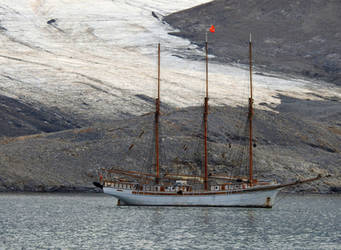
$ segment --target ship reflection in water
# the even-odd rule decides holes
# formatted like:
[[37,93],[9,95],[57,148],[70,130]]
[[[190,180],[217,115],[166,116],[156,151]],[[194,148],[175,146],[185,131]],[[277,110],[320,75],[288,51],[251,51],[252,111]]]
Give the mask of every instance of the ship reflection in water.
[[109,249],[187,249],[260,248],[275,249],[279,248],[292,249],[336,249],[340,248],[341,216],[341,196],[323,195],[279,195],[277,204],[271,209],[232,208],[186,207],[162,207],[116,206],[116,201],[110,196],[79,194],[0,194],[0,249],[44,248]]

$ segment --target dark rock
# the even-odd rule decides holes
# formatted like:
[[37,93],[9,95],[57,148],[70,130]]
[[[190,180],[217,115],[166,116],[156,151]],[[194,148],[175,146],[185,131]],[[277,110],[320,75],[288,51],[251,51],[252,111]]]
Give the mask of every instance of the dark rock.
[[[9,137],[26,135],[44,132],[52,132],[79,127],[78,123],[82,123],[81,121],[77,121],[77,118],[66,114],[57,109],[47,108],[41,105],[38,105],[34,106],[6,96],[0,95],[0,137],[5,136]],[[39,106],[39,108],[35,107]]]
[[52,24],[56,23],[57,20],[55,19],[51,19],[47,21],[47,24],[51,25]]
[[299,76],[329,81],[341,86],[341,37],[340,32],[341,20],[340,16],[341,10],[341,1],[327,0],[310,1],[298,0],[281,0],[273,1],[261,0],[257,1],[249,0],[242,1],[238,0],[217,0],[166,16],[163,20],[181,32],[171,34],[189,39],[203,49],[205,31],[214,23],[217,32],[209,35],[209,44],[210,52],[216,56],[215,60],[222,62],[239,62],[243,64],[248,64],[248,49],[249,33],[252,32],[253,36],[254,55],[256,68],[263,65],[262,70],[282,72]]
[[160,20],[159,16],[153,11],[152,12],[152,16],[159,20]]
[[340,187],[333,186],[331,188],[330,186],[330,191],[336,193],[341,193],[341,187],[339,186]]

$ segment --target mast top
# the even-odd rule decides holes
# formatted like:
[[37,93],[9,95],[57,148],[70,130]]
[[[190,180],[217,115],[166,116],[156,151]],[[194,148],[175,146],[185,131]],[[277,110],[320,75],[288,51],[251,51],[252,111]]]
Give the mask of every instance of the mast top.
[[252,40],[252,36],[250,31],[249,43],[250,42],[251,44]]
[[160,98],[160,43],[158,43],[158,90],[157,97],[159,101]]

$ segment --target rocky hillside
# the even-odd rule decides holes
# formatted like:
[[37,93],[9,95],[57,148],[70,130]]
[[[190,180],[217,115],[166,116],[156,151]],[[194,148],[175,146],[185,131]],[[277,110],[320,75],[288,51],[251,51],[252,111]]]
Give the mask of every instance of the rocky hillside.
[[282,72],[315,79],[320,79],[341,85],[341,34],[340,30],[341,20],[341,1],[335,0],[319,0],[315,1],[297,0],[278,0],[274,1],[264,0],[255,1],[251,0],[215,0],[215,1],[169,15],[164,20],[180,31],[172,34],[190,39],[194,43],[202,46],[205,38],[205,30],[213,24],[216,28],[216,33],[209,35],[210,53],[214,54],[219,62],[234,62],[247,63],[249,32],[253,33],[255,65],[263,70]]
[[[35,191],[68,191],[72,190],[85,191],[94,190],[91,183],[96,179],[97,168],[119,167],[123,169],[138,170],[149,172],[153,171],[153,112],[145,115],[117,121],[92,127],[17,137],[2,137],[0,144],[0,190]],[[304,186],[296,187],[296,191],[328,192],[339,189],[341,185],[340,171],[341,159],[341,146],[340,114],[337,100],[304,101],[279,95],[283,103],[272,111],[256,110],[255,123],[255,162],[256,176],[261,179],[275,179],[282,182],[315,176],[319,173],[332,175],[335,177]],[[202,163],[202,108],[171,109],[163,107],[161,134],[161,173],[200,174]],[[209,118],[209,172],[240,175],[246,173],[247,157],[246,117],[247,109],[224,107],[211,107]],[[296,111],[297,106],[301,106],[299,115]],[[334,123],[329,122],[331,117],[335,117]],[[323,112],[318,111],[315,107],[323,108]]]

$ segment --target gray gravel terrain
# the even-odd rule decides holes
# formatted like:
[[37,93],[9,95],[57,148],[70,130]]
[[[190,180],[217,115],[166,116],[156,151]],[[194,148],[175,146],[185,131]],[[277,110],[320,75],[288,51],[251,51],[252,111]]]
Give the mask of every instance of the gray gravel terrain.
[[216,56],[216,60],[223,62],[231,62],[248,63],[247,49],[250,31],[253,35],[254,47],[254,56],[257,67],[263,70],[282,72],[315,79],[320,79],[341,85],[341,1],[335,0],[316,0],[312,1],[300,0],[278,0],[274,1],[264,0],[255,1],[251,0],[215,0],[215,1],[169,15],[163,20],[180,30],[171,34],[187,38],[200,46],[204,46],[205,32],[212,24],[216,26],[216,32],[209,35],[209,51]]
[[[108,124],[100,124],[87,128],[66,130],[58,132],[15,137],[2,137],[0,144],[0,189],[16,191],[94,191],[91,183],[97,179],[96,169],[100,168],[118,167],[124,169],[152,172],[154,163],[153,124],[153,112],[146,115],[112,122]],[[282,99],[282,104],[272,111],[255,110],[255,162],[256,176],[261,179],[274,179],[280,182],[292,181],[298,178],[306,178],[315,176],[319,173],[333,175],[334,177],[296,188],[296,191],[328,192],[338,190],[341,185],[340,173],[341,157],[341,138],[339,100],[303,101],[285,96],[277,96]],[[182,109],[173,109],[169,107],[163,107],[163,115],[161,119],[161,173],[201,174],[202,158],[202,108],[197,107]],[[211,107],[209,118],[209,164],[211,173],[220,173],[242,175],[247,173],[247,136],[246,121],[247,109],[226,107]],[[332,116],[339,121],[332,125],[327,119]],[[317,112],[312,107],[317,105],[325,112]]]

